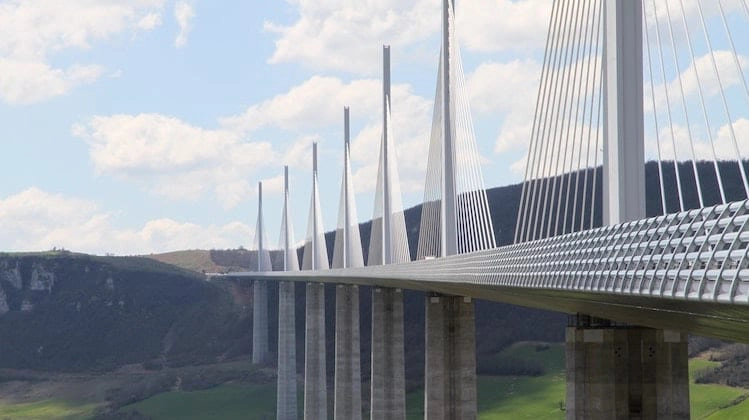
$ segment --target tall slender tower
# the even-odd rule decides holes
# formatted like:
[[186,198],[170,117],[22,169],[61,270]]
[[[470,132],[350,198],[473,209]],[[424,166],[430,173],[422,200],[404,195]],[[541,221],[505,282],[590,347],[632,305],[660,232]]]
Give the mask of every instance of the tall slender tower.
[[[475,314],[473,301],[468,297],[431,294],[426,297],[425,309],[425,418],[450,420],[475,419],[477,415],[475,340]],[[440,201],[439,226],[439,257],[446,257],[458,254],[458,234],[456,168],[456,104],[453,90],[457,73],[454,59],[458,57],[454,26],[455,13],[453,0],[443,0],[442,9],[442,50],[438,85],[442,90],[436,101],[441,100],[442,113]]]
[[[253,341],[252,362],[255,364],[264,364],[268,362],[269,353],[268,332],[268,297],[267,282],[260,280],[253,281]],[[257,260],[258,262],[257,271],[263,272],[272,270],[269,253],[264,244],[264,224],[262,206],[262,182],[258,182],[258,213],[256,229],[256,238]]]
[[[306,286],[306,314],[304,401],[304,419],[327,419],[327,411],[326,351],[325,328],[325,290],[324,283],[308,282]],[[323,228],[319,199],[317,172],[318,165],[317,154],[317,144],[313,142],[313,166],[312,189],[308,234],[308,239],[304,249],[303,269],[310,270],[321,270],[328,269],[328,257]]]
[[[404,333],[403,328],[403,295],[400,289],[375,287],[372,292],[372,334],[370,419],[375,420],[402,420],[406,417],[405,404]],[[367,266],[405,262],[410,260],[410,255],[401,202],[391,120],[391,100],[390,47],[386,45],[383,49],[383,130],[375,202],[375,206]]]
[[603,114],[604,118],[603,189],[603,219],[605,225],[616,224],[645,218],[645,191],[643,97],[642,0],[607,1],[604,6],[605,10],[604,91]]
[[[688,335],[677,331],[659,330],[637,326],[611,326],[609,321],[578,314],[575,326],[568,326],[566,333],[566,415],[568,419],[601,418],[690,418],[688,371]],[[603,126],[604,141],[603,164],[603,224],[608,225],[643,219],[645,214],[643,90],[642,0],[606,0],[603,4],[604,15]],[[591,330],[599,338],[590,341]]]
[[[359,306],[359,288],[355,285],[338,284],[336,288],[335,358],[334,395],[334,420],[360,420],[362,415]],[[339,210],[338,226],[336,232],[333,262],[333,268],[363,267],[363,258],[353,188],[351,181],[349,107],[344,107],[344,164],[341,189],[341,202]]]
[[451,59],[454,45],[452,41],[451,30],[454,23],[454,0],[443,0],[443,10],[442,65],[443,69],[442,74],[443,93],[442,97],[443,119],[442,180],[441,221],[440,252],[442,257],[457,254],[457,222],[455,196],[456,192],[454,150],[454,128],[452,124],[453,117],[452,100],[452,74]]
[[[288,281],[280,281],[279,286],[278,346],[277,391],[277,405],[276,416],[278,420],[294,420],[298,419],[297,394],[296,341],[295,314],[295,283]],[[289,185],[288,166],[284,166],[284,202],[281,231],[281,244],[284,254],[284,271],[299,271],[299,265],[296,250],[293,246],[293,229],[291,225],[291,216],[289,200]]]

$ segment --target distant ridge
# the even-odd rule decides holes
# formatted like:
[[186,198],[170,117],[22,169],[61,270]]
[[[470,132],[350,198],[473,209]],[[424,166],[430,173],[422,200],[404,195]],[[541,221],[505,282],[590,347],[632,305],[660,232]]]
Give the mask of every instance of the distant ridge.
[[[225,250],[190,250],[148,255],[146,257],[197,272],[224,272],[253,270],[256,266],[256,254],[252,251],[241,248]],[[487,189],[487,195],[497,246],[512,244],[517,216],[522,187],[522,183]],[[646,213],[648,217],[661,215],[660,189],[658,183],[659,174],[657,163],[653,161],[646,163]],[[718,163],[723,177],[726,196],[729,201],[736,201],[744,199],[744,191],[736,161],[722,161]],[[706,205],[716,204],[720,200],[713,164],[707,161],[699,161],[697,165]],[[699,207],[692,162],[679,162],[679,168],[684,196],[685,208],[690,209]],[[422,204],[404,210],[411,255],[415,258]],[[677,211],[679,205],[676,193],[676,186],[673,162],[662,162],[668,212]],[[601,226],[601,167],[596,168],[598,183],[596,190],[596,204],[594,226]],[[359,224],[365,262],[367,257],[371,225],[371,220]],[[332,260],[334,241],[334,231],[330,231],[325,234],[329,255]],[[282,267],[281,254],[271,251],[274,270],[278,270]],[[566,181],[566,177],[575,177],[575,173],[563,175],[557,179]],[[749,161],[743,162],[749,173]],[[593,193],[591,186],[588,186],[588,195]],[[578,206],[577,213],[582,210]]]

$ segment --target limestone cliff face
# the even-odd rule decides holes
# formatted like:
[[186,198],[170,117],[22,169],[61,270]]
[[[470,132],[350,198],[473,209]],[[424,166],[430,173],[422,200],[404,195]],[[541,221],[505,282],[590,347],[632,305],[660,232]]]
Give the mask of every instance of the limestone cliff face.
[[47,296],[52,293],[56,278],[54,270],[54,262],[25,257],[5,257],[0,259],[0,316],[12,311],[22,311],[27,312],[33,310],[36,301],[43,300],[45,295]]
[[71,371],[113,369],[124,364],[152,362],[172,364],[204,363],[248,352],[249,343],[247,315],[229,287],[217,282],[206,282],[203,276],[146,258],[134,257],[101,257],[69,253],[40,253],[36,254],[0,254],[0,368],[22,368]]
[[44,291],[51,293],[55,280],[55,275],[51,268],[47,268],[43,262],[33,262],[29,285],[29,290],[40,291]]
[[4,315],[5,313],[9,312],[10,309],[7,300],[7,296],[4,291],[0,288],[0,315]]
[[17,259],[2,259],[0,262],[0,281],[4,281],[8,283],[17,289],[20,289],[22,286],[22,282],[19,265],[20,261]]
[[19,262],[17,259],[15,262],[7,259],[0,260],[0,316],[10,311],[10,306],[8,302],[8,296],[3,287],[10,287],[18,290],[22,289],[23,285],[19,267]]

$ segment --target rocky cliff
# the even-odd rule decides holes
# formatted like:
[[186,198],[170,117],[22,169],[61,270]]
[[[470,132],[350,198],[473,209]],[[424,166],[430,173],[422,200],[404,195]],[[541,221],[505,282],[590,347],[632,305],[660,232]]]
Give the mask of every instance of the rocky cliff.
[[110,369],[127,363],[180,364],[210,361],[249,351],[247,307],[237,303],[243,292],[230,284],[214,284],[205,281],[202,276],[145,258],[123,257],[97,257],[67,253],[0,255],[0,367],[66,370]]

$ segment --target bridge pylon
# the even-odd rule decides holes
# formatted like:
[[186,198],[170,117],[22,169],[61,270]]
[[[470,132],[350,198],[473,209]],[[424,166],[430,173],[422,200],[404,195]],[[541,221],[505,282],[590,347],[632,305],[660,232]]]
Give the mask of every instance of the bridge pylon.
[[[463,77],[455,28],[455,11],[454,0],[442,0],[442,39],[433,125],[419,243],[418,258],[445,257],[480,249],[494,247],[494,236],[483,186],[457,177],[456,173],[472,173],[474,178],[481,179],[475,148],[471,150],[474,140],[471,124],[461,126],[459,121],[471,119],[465,92],[461,88]],[[425,416],[429,419],[473,419],[477,418],[474,302],[469,298],[436,294],[426,295],[425,310]],[[469,203],[472,211],[460,212]]]
[[[326,354],[325,325],[325,283],[317,282],[307,282],[306,287],[305,340],[304,419],[326,419],[328,411],[327,397]],[[315,270],[328,269],[328,256],[320,208],[317,171],[318,167],[317,150],[317,143],[313,143],[313,159],[312,194],[310,208],[307,239],[305,243],[302,270]]]
[[[405,420],[406,416],[405,393],[404,320],[403,294],[401,289],[381,287],[374,287],[372,291],[371,369],[370,400],[370,420]],[[398,175],[396,153],[391,118],[391,93],[390,46],[383,45],[383,130],[381,140],[374,211],[367,262],[367,266],[383,265],[410,261],[410,253],[403,212]]]
[[[360,420],[362,416],[361,371],[360,353],[359,290],[358,285],[337,284],[336,288],[335,307],[335,356],[334,391],[334,420]],[[341,189],[341,197],[332,264],[332,268],[364,267],[359,228],[353,189],[350,162],[350,131],[349,108],[344,107],[344,164]]]
[[[262,280],[253,280],[253,331],[252,364],[264,364],[269,362],[268,321],[268,286],[266,281]],[[258,212],[255,236],[255,243],[257,251],[257,272],[272,271],[269,251],[266,249],[264,241],[264,224],[262,206],[262,182],[258,182]]]
[[[279,281],[278,343],[277,382],[277,400],[276,419],[281,420],[296,420],[298,416],[297,389],[296,344],[295,305],[295,283],[291,281]],[[289,185],[288,166],[284,166],[284,201],[281,231],[281,246],[284,258],[284,271],[299,271],[298,257],[294,246],[293,231],[291,224],[291,210],[289,200]]]
[[[615,419],[642,418],[689,418],[689,399],[687,355],[687,333],[616,324],[612,322],[579,314],[572,317],[566,332],[566,376],[567,380],[566,419],[610,418]],[[612,225],[645,218],[643,91],[643,68],[642,33],[643,13],[641,0],[603,0],[604,30],[603,157],[603,223]]]

